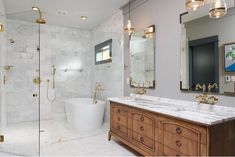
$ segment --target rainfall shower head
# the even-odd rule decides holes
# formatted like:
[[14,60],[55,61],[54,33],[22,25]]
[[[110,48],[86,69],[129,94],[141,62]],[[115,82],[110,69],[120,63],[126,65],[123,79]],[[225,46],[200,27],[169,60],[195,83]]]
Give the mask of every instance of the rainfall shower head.
[[39,24],[46,24],[46,20],[42,18],[42,13],[39,7],[37,7],[33,6],[32,9],[32,10],[40,12],[39,13],[39,18],[35,21]]

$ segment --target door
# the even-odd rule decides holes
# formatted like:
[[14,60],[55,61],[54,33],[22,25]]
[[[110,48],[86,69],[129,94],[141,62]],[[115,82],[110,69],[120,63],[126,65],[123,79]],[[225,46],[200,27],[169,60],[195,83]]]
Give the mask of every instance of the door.
[[4,31],[0,32],[0,40],[1,46],[0,53],[1,63],[0,72],[1,76],[0,89],[0,96],[1,100],[0,107],[0,136],[2,140],[0,144],[0,155],[8,156],[17,155],[24,155],[35,156],[39,155],[39,85],[40,81],[39,76],[39,58],[40,54],[39,43],[39,25],[35,23],[37,15],[32,10],[20,13],[7,15],[0,17],[1,22],[3,22],[5,28]]
[[[189,54],[190,60],[189,58],[190,64],[190,85],[192,88],[192,90],[195,90],[195,86],[198,84],[204,84],[208,86],[210,82],[211,84],[218,83],[218,75],[219,77],[218,70],[218,38],[216,37],[211,37],[209,38],[201,39],[193,41],[190,42],[190,56]],[[218,90],[214,90],[214,92],[216,91]]]

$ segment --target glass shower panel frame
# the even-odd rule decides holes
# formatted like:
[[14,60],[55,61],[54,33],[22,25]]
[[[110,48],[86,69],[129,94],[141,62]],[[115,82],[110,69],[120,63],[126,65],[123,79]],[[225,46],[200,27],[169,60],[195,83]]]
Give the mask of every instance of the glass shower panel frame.
[[[20,13],[7,15],[0,17],[0,23],[3,19],[5,28],[4,32],[0,32],[0,78],[0,119],[0,135],[4,135],[4,142],[0,143],[0,155],[9,156],[15,155],[38,156],[40,153],[40,122],[39,124],[40,116],[40,40],[40,28],[39,24],[35,23],[36,17],[32,10]],[[33,16],[28,21],[24,20],[23,15]]]

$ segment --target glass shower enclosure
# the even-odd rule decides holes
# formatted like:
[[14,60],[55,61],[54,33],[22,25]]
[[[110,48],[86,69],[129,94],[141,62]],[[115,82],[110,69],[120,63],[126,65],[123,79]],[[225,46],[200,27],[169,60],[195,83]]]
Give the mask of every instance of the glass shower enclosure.
[[40,73],[40,25],[35,22],[38,17],[37,11],[29,10],[29,11],[14,13],[0,16],[0,22],[4,29],[1,29],[0,34],[0,108],[0,154],[5,156],[10,155],[17,155],[35,156],[39,155],[40,140],[40,105]]

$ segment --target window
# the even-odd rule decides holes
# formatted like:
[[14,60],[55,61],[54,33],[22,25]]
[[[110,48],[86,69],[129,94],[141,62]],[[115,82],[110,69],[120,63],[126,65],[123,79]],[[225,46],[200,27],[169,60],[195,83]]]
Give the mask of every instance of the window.
[[96,65],[99,64],[107,63],[112,62],[112,39],[109,40],[95,46],[95,63]]

